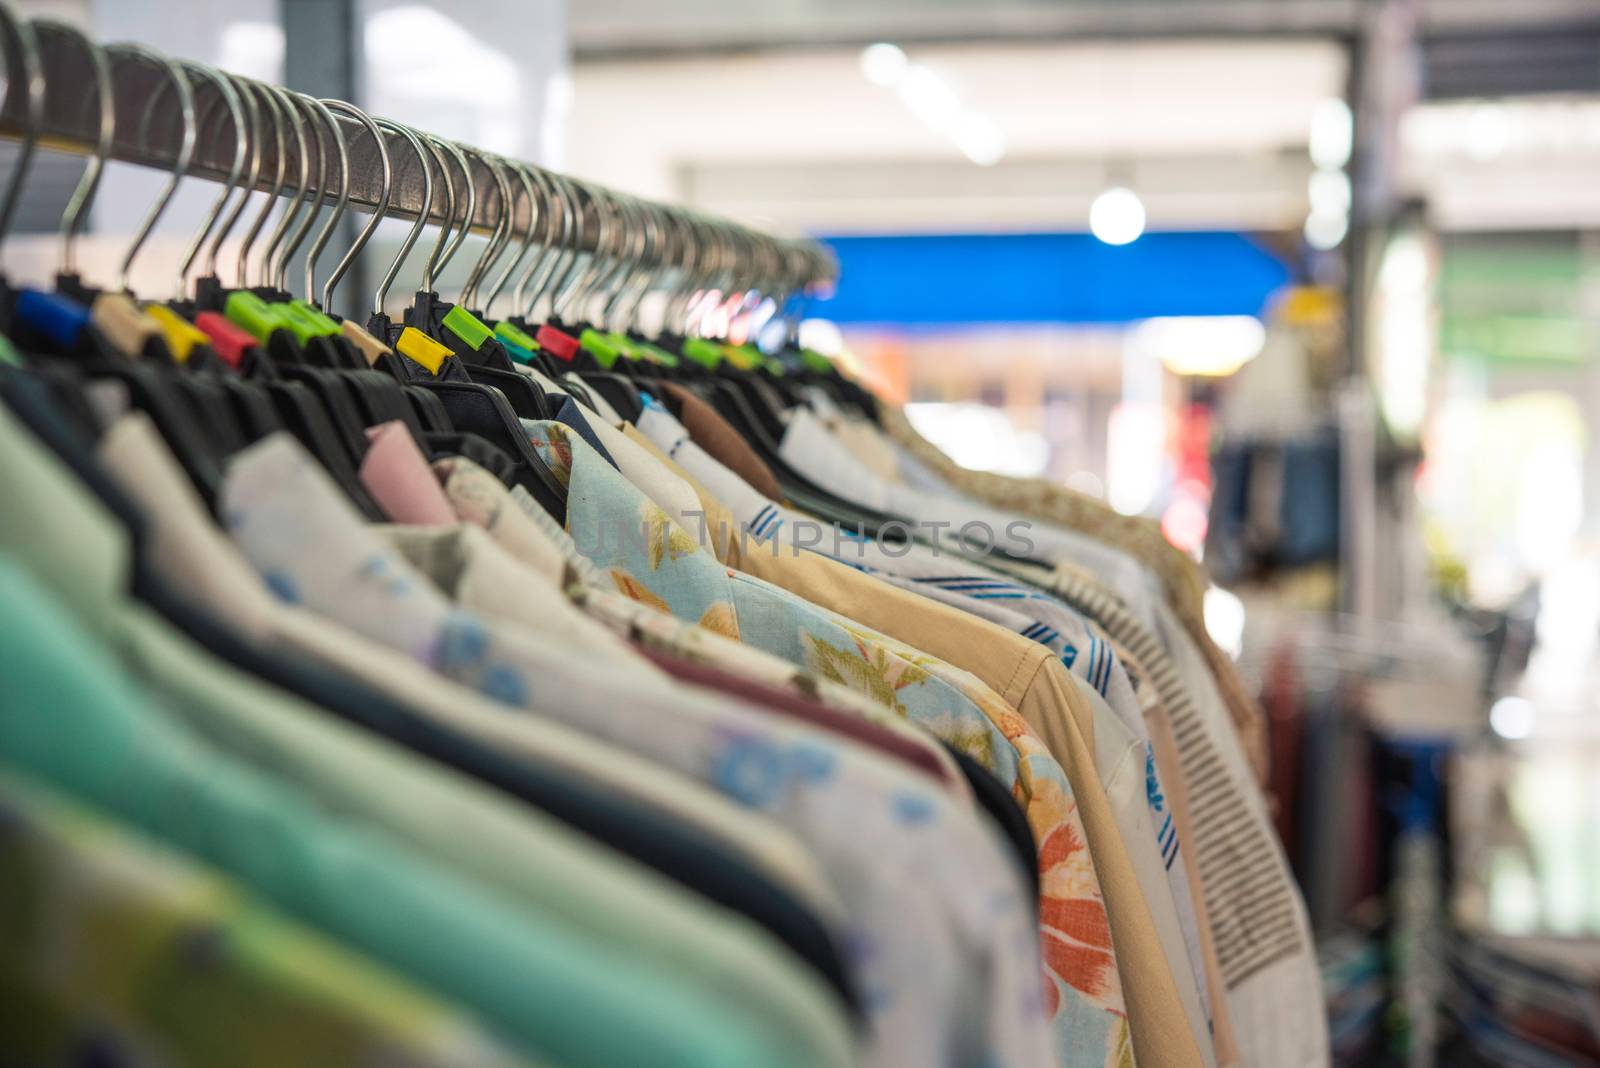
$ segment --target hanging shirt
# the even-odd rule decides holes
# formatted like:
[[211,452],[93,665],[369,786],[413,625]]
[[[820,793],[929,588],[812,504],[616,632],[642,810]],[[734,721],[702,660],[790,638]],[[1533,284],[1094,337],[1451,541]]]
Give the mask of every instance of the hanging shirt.
[[0,718],[0,759],[10,768],[50,784],[237,877],[279,907],[467,1007],[529,1055],[562,1063],[634,1065],[666,1055],[689,1068],[712,1056],[734,1068],[746,1057],[780,1052],[749,1044],[750,1034],[718,1034],[712,1006],[693,1006],[664,974],[653,983],[624,956],[607,955],[556,923],[548,923],[362,825],[320,810],[286,787],[199,741],[144,698],[96,640],[56,605],[21,583],[15,569],[0,569],[6,611],[0,623],[0,682],[6,707],[21,713]]
[[1157,525],[1147,519],[1118,515],[1103,502],[1042,479],[1018,479],[961,468],[915,432],[902,409],[886,406],[881,413],[885,436],[900,449],[900,481],[925,490],[948,492],[953,488],[1000,508],[1052,521],[1133,555],[1160,577],[1166,597],[1200,651],[1222,694],[1258,784],[1265,787],[1268,775],[1266,721],[1260,705],[1246,689],[1232,661],[1213,642],[1206,631],[1203,612],[1204,576],[1193,560],[1168,543]]
[[[8,910],[30,921],[0,926],[0,976],[13,1004],[29,1006],[6,1023],[7,1053],[21,1064],[63,1064],[84,1056],[88,1042],[97,1056],[127,1063],[153,1057],[169,1063],[224,1063],[247,1068],[316,1063],[334,1055],[342,1061],[466,1068],[514,1065],[516,1059],[474,1022],[422,990],[273,910],[232,882],[55,793],[8,774],[0,776],[0,861]],[[9,598],[26,579],[12,568],[0,573]],[[190,1010],[203,1003],[208,1018],[197,1027]]]
[[[639,935],[650,938],[649,910],[664,906],[662,934],[672,933],[674,902],[612,862],[524,812],[514,819],[497,798],[323,717],[205,656],[141,606],[119,602],[128,560],[125,535],[61,465],[0,412],[0,436],[10,459],[0,476],[5,491],[27,493],[36,506],[0,518],[5,544],[52,588],[72,616],[27,604],[22,596],[6,599],[3,684],[13,689],[5,707],[39,713],[3,718],[0,757],[233,873],[287,910],[471,1007],[530,1052],[559,1061],[596,1056],[631,1065],[662,1040],[689,1066],[703,1057],[767,1055],[794,1042],[794,1034],[723,1034],[715,957],[703,982],[678,984],[684,948],[718,936],[709,918],[671,944],[619,937],[619,924],[640,923]],[[610,1009],[603,1009],[609,972],[655,952],[659,963],[633,972]],[[518,842],[470,858],[443,832],[454,822],[459,843],[511,833]],[[537,875],[490,871],[511,852],[546,856]],[[108,654],[113,647],[144,682],[147,695]],[[676,990],[667,1009],[647,976],[658,965],[657,986]],[[848,1030],[837,1020],[816,1034],[836,1042]],[[573,982],[557,996],[542,988],[570,973]],[[656,1020],[661,1012],[686,1014],[666,1030]],[[508,971],[526,982],[525,991],[503,983]],[[416,939],[417,930],[438,931],[439,941]],[[81,567],[84,550],[93,552],[97,567]],[[754,989],[772,989],[751,972]]]
[[1090,537],[1048,523],[1031,521],[962,497],[916,490],[879,478],[858,463],[817,417],[800,408],[792,414],[781,445],[781,457],[803,474],[850,501],[910,520],[912,534],[943,544],[986,552],[997,549],[1021,558],[1073,562],[1097,575],[1108,587],[1116,590],[1145,619],[1151,618],[1152,580],[1136,561]]
[[[1150,679],[1149,672],[1128,650],[1119,647],[1118,654],[1135,683],[1140,705],[1149,731],[1156,767],[1160,770],[1164,802],[1184,842],[1194,842],[1193,823],[1189,805],[1187,787],[1178,753],[1178,744],[1159,692]],[[1241,1065],[1242,1061],[1228,1006],[1227,991],[1216,955],[1214,938],[1201,889],[1202,882],[1195,856],[1195,849],[1184,849],[1180,856],[1186,870],[1188,890],[1196,919],[1209,1006],[1212,1012],[1213,1036],[1219,1064],[1228,1068]]]
[[509,623],[538,640],[550,651],[604,662],[606,669],[644,682],[666,683],[668,676],[604,626],[571,607],[551,584],[501,549],[487,532],[472,524],[456,524],[445,527],[380,526],[373,528],[398,550],[449,599],[481,618]]
[[1160,611],[1167,639],[1183,661],[1172,660],[1163,642],[1112,596],[1087,577],[1059,568],[1049,579],[1051,589],[1100,621],[1146,668],[1170,719],[1194,817],[1194,845],[1201,886],[1234,1027],[1245,1065],[1327,1065],[1328,1043],[1320,979],[1304,905],[1224,703],[1202,657],[1166,611]]
[[[694,872],[698,866],[686,862],[696,844],[750,866],[734,876],[752,889],[769,880],[827,922],[843,912],[809,853],[783,827],[754,815],[684,777],[557,725],[529,718],[507,718],[494,703],[431,672],[390,649],[272,597],[234,546],[218,531],[146,415],[136,412],[122,416],[101,436],[97,457],[145,513],[145,558],[160,576],[218,621],[230,625],[268,654],[324,664],[402,704],[427,731],[476,743],[516,769],[518,796],[562,799],[561,811],[582,813],[593,825],[617,808],[623,825],[639,824],[637,836],[603,839],[619,849],[648,843],[652,858],[678,872]],[[462,590],[503,589],[506,577],[502,567],[478,568],[479,553],[458,569],[456,580]],[[591,622],[580,613],[550,614],[566,628]],[[681,861],[667,840],[674,832],[687,848]],[[669,822],[646,825],[640,814],[659,814]]]
[[397,420],[367,429],[368,448],[358,471],[362,484],[387,517],[396,522],[418,524],[447,524],[453,521],[453,513],[419,448],[404,423]]
[[476,465],[459,459],[444,459],[434,464],[465,521],[482,524],[499,546],[525,566],[556,581],[565,581],[564,593],[592,619],[647,652],[710,667],[754,685],[778,690],[851,716],[897,736],[901,744],[922,751],[923,761],[944,766],[946,779],[956,783],[960,773],[943,747],[881,704],[852,689],[758,649],[665,614],[620,595],[577,550],[569,535],[521,488],[510,491]]
[[[706,537],[716,545],[738,537],[744,551],[790,552],[814,550],[894,584],[998,623],[1050,648],[1070,670],[1092,684],[1130,728],[1140,730],[1138,706],[1114,653],[1085,617],[1035,586],[1019,583],[960,557],[915,542],[887,546],[867,537],[843,536],[764,497],[702,449],[660,404],[647,404],[636,430],[712,495],[730,513],[732,531],[712,531],[701,510],[693,513]],[[658,478],[635,482],[653,494],[664,481]],[[807,524],[810,528],[803,538],[796,531]],[[680,508],[701,508],[697,502]]]
[[[1026,1010],[1038,982],[1028,906],[996,843],[980,825],[915,776],[814,731],[776,722],[735,705],[607,677],[565,657],[544,656],[537,645],[455,609],[365,529],[321,473],[289,438],[267,439],[237,456],[224,488],[224,509],[235,536],[274,588],[332,615],[505,702],[537,708],[712,782],[730,796],[788,822],[822,857],[852,914],[849,944],[874,1027],[874,1061],[895,1064],[1047,1063],[1040,1021]],[[545,424],[535,444],[552,468],[569,479],[569,517],[616,471],[558,424]],[[674,559],[682,535],[630,503],[630,514],[643,522],[642,559]],[[965,977],[986,976],[980,989],[967,989]]]
[[[1046,646],[1096,690],[1084,696],[1095,715],[1096,764],[1131,853],[1168,961],[1188,972],[1176,985],[1202,1056],[1211,1051],[1211,1014],[1199,929],[1174,821],[1166,808],[1146,729],[1131,687],[1107,641],[1092,632],[1083,617],[1037,589],[1010,582],[928,547],[914,544],[886,546],[868,540],[834,537],[831,554],[880,579],[880,567],[924,579],[901,579],[892,583],[978,615]],[[825,540],[816,534],[802,540],[797,534],[816,522],[787,515],[701,451],[677,422],[658,405],[647,405],[639,423],[670,451],[664,462],[694,462],[740,503],[742,513],[724,519],[721,502],[702,498],[702,528],[712,543],[723,547],[724,559],[754,569],[784,585],[849,611],[884,597],[865,580],[853,578],[814,559],[801,547]],[[1010,604],[1045,610],[1079,641],[1071,645],[1056,629],[1012,611]],[[1070,744],[1054,718],[1037,724],[1055,752]],[[911,602],[901,602],[883,617],[901,620],[915,611]],[[1119,705],[1114,721],[1102,696],[1113,694]],[[853,558],[872,559],[872,566],[853,562]]]

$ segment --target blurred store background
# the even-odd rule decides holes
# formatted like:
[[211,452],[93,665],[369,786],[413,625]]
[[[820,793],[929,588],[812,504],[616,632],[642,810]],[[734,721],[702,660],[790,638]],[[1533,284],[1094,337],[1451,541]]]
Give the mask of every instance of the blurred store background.
[[[1335,1040],[1347,1064],[1600,1064],[1600,291],[1600,5],[1591,0],[776,0],[593,0],[450,4],[71,0],[18,6],[78,23],[103,40],[144,37],[158,19],[169,51],[331,96],[621,189],[827,240],[843,268],[836,292],[815,294],[802,330],[805,344],[843,359],[911,412],[919,429],[967,467],[1054,479],[1150,519],[1211,569],[1208,623],[1260,690],[1272,717],[1278,823],[1323,939]],[[9,255],[53,263],[52,230],[82,161],[42,152]],[[160,179],[119,165],[95,208],[105,249],[122,247],[105,220],[135,218]]]

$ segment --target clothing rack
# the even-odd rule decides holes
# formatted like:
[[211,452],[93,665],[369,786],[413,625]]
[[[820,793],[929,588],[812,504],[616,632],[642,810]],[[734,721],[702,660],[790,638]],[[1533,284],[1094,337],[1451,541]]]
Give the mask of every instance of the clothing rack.
[[[106,158],[172,172],[177,164],[186,123],[164,58],[143,47],[112,56],[67,25],[34,19],[32,48],[7,12],[11,26],[1,26],[8,86],[0,116],[0,138],[24,140],[31,129],[42,147],[96,156],[103,129],[96,97],[111,100],[114,114]],[[834,281],[838,268],[830,253],[813,240],[777,238],[727,221],[622,196],[597,185],[563,176],[578,211],[570,247],[593,253],[635,238],[620,207],[716,229],[731,251],[716,266],[763,279],[781,279],[795,290]],[[216,82],[200,64],[178,61],[192,84],[195,125],[194,155],[185,175],[227,181],[238,140]],[[414,221],[425,209],[434,223],[446,222],[446,202],[436,181],[431,205],[425,204],[423,164],[402,133],[383,131],[392,170],[386,216]],[[348,148],[348,205],[369,214],[383,201],[382,163],[377,143],[367,126],[347,113],[336,114]],[[484,235],[505,227],[506,206],[497,179],[480,151],[466,149],[477,200],[469,229]],[[692,253],[688,242],[665,232],[634,258],[640,266],[659,269],[685,265]],[[547,184],[539,193],[538,212],[520,192],[511,198],[511,235],[526,238],[552,205]],[[253,188],[269,192],[275,184],[279,153],[272,137],[260,137],[261,167]],[[43,84],[43,110],[30,122],[30,67]],[[338,190],[323,190],[314,166],[308,194],[335,203]],[[601,203],[614,211],[609,235]],[[556,177],[533,167],[535,174]]]

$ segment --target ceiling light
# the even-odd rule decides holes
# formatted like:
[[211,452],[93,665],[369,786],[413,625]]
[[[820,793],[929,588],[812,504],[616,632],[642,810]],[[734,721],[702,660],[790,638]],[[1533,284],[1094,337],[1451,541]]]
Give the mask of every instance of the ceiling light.
[[1316,170],[1310,177],[1308,183],[1308,196],[1311,214],[1331,216],[1348,214],[1351,206],[1352,196],[1351,184],[1348,176],[1343,170]]
[[961,109],[960,100],[951,87],[932,69],[921,64],[914,64],[906,68],[895,84],[897,94],[908,109],[930,128],[944,132]]
[[1265,329],[1261,321],[1251,316],[1196,316],[1192,317],[1160,317],[1145,320],[1133,328],[1132,341],[1139,351],[1156,358],[1174,374],[1185,375],[1224,376],[1232,374],[1261,353],[1265,343]]
[[893,90],[907,109],[929,128],[950,139],[959,151],[978,166],[992,166],[1004,156],[1006,148],[1004,134],[991,118],[964,105],[955,89],[931,67],[910,61],[902,49],[892,43],[880,42],[865,47],[859,57],[860,71],[869,82]]
[[1316,167],[1331,170],[1342,169],[1350,159],[1353,143],[1353,117],[1349,106],[1343,99],[1332,97],[1319,101],[1313,108],[1309,134],[1309,154]]
[[1497,158],[1505,152],[1510,138],[1510,124],[1506,109],[1498,104],[1482,104],[1473,108],[1466,126],[1468,155],[1474,160],[1486,162]]
[[1117,246],[1129,244],[1141,236],[1145,229],[1146,213],[1141,200],[1132,190],[1124,187],[1113,187],[1104,191],[1095,198],[1090,208],[1089,223],[1092,234],[1103,243]]
[[1523,698],[1515,696],[1506,696],[1497,700],[1491,708],[1490,717],[1490,725],[1496,734],[1507,740],[1519,740],[1528,738],[1533,730],[1535,722],[1535,711],[1531,703]]
[[992,166],[1003,158],[1006,148],[1004,135],[996,124],[986,116],[969,110],[962,113],[954,125],[952,133],[957,146],[970,161],[981,166]]
[[1337,247],[1344,239],[1348,231],[1348,216],[1342,213],[1334,214],[1323,214],[1314,212],[1307,218],[1304,228],[1304,235],[1307,242],[1311,247],[1320,251],[1328,251]]
[[894,44],[881,42],[869,45],[862,50],[859,61],[861,73],[868,81],[881,86],[892,86],[900,80],[908,64],[908,58],[905,52]]

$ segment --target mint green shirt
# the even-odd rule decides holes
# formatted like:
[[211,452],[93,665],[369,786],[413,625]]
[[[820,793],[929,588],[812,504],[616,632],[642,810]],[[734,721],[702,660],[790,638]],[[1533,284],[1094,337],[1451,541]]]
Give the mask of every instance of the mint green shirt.
[[237,885],[45,788],[0,773],[0,996],[6,1001],[5,1050],[10,1063],[61,1065],[80,1062],[89,1036],[105,1062],[196,1068],[281,1068],[285,1065],[378,1064],[425,1068],[509,1068],[522,1063],[489,1037],[476,1022],[244,894]]
[[477,785],[334,721],[212,660],[143,609],[116,598],[125,584],[126,536],[59,462],[0,408],[1,493],[29,507],[0,509],[0,542],[50,589],[46,595],[11,567],[0,584],[0,700],[11,713],[0,719],[0,763],[46,781],[227,872],[289,912],[475,1013],[528,1054],[573,1065],[825,1065],[854,1063],[853,1039],[830,995],[744,922],[687,897],[622,859],[584,844],[536,814],[499,801]]

